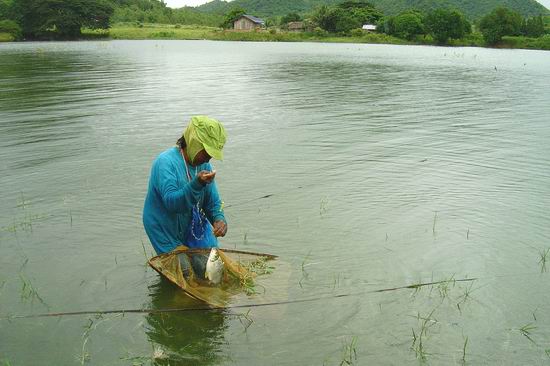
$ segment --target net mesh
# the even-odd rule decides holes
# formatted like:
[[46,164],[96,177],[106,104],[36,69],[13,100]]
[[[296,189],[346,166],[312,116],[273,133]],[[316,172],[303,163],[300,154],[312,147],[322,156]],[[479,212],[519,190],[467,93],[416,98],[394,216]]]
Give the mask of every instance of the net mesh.
[[215,285],[205,278],[204,270],[211,249],[191,249],[184,246],[179,246],[173,251],[151,258],[148,262],[153,269],[183,290],[190,296],[205,302],[214,307],[224,307],[233,295],[245,293],[249,294],[255,292],[254,285],[254,280],[257,275],[270,273],[271,269],[267,262],[277,257],[268,254],[256,253],[225,249],[218,249],[219,256],[223,263],[223,274],[221,284]]

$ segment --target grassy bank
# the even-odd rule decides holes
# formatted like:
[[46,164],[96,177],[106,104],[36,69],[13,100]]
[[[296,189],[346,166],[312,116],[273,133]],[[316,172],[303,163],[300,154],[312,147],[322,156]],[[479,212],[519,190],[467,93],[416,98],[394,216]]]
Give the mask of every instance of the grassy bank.
[[[248,32],[241,32],[206,26],[187,26],[156,24],[144,24],[140,26],[133,24],[116,24],[109,31],[99,30],[83,30],[83,39],[100,39],[104,38],[126,40],[202,40],[235,41],[280,42],[315,42],[348,43],[391,44],[404,45],[436,45],[436,43],[430,36],[422,37],[409,41],[384,34],[355,32],[352,36],[339,36],[317,32],[287,32],[274,29]],[[517,37],[504,37],[502,42],[494,48],[534,49],[545,50],[550,50],[550,34],[539,38]],[[460,47],[462,46],[487,47],[480,32],[475,32],[464,38],[450,41],[448,46]],[[12,41],[13,37],[6,33],[0,33],[0,41]]]
[[108,31],[93,31],[87,30],[82,33],[86,39],[104,37],[115,39],[137,40],[156,39],[195,40],[244,41],[277,42],[327,42],[350,43],[406,44],[410,44],[409,42],[383,34],[365,34],[361,36],[350,37],[336,36],[304,32],[299,32],[267,31],[267,30],[248,32],[239,32],[210,27],[192,26],[154,25],[146,25],[139,27],[132,25],[120,24],[113,27]]
[[501,46],[505,48],[535,49],[542,50],[550,50],[550,34],[537,38],[521,37],[503,37],[503,40]]

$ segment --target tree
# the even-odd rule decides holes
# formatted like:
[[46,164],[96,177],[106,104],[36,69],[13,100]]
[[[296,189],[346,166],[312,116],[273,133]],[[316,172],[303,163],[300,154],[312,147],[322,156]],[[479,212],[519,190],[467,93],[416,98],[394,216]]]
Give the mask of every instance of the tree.
[[14,21],[5,19],[7,20],[0,20],[0,33],[8,33],[15,40],[20,40],[22,35],[21,31],[21,27]]
[[13,8],[11,0],[0,0],[0,20],[10,19],[14,19],[12,8]]
[[482,33],[485,40],[488,44],[495,44],[501,41],[503,36],[510,35],[520,35],[522,23],[522,18],[520,14],[504,7],[499,7],[481,19],[479,28]]
[[81,27],[87,27],[93,29],[108,29],[110,26],[110,18],[113,13],[114,9],[110,2],[106,0],[14,0],[14,6],[15,12],[19,17],[19,22],[22,27],[24,36],[32,38],[39,38],[46,35],[53,35],[54,37],[69,38],[75,38],[81,35]]
[[522,34],[528,37],[539,37],[545,34],[544,22],[542,16],[532,17],[524,19],[522,24],[521,31]]
[[303,20],[302,19],[302,17],[297,13],[288,13],[288,14],[282,17],[280,23],[281,24],[287,24],[291,22],[295,22]]
[[375,23],[382,18],[383,14],[372,5],[366,2],[348,1],[332,7],[324,6],[319,7],[313,16],[313,20],[323,29],[332,33],[347,33],[353,29],[359,28],[366,23]]
[[225,16],[223,23],[221,25],[222,28],[224,28],[228,29],[233,28],[234,22],[238,19],[243,15],[246,14],[246,10],[242,8],[238,7],[231,9]]
[[471,24],[466,19],[463,14],[456,10],[438,9],[426,15],[425,23],[427,28],[437,42],[441,44],[445,43],[450,39],[458,39],[463,37],[467,34],[471,33]]
[[406,12],[394,17],[393,24],[393,31],[395,36],[406,39],[411,40],[416,36],[421,34],[425,34],[425,31],[422,16],[419,12],[410,11],[412,12]]

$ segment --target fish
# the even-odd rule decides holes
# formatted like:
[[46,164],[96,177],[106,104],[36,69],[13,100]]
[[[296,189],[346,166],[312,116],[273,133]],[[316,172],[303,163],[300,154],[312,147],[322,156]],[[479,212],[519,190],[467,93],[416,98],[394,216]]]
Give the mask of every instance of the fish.
[[212,248],[208,258],[206,266],[205,277],[214,285],[219,285],[221,282],[224,269],[224,263],[221,258],[216,248]]

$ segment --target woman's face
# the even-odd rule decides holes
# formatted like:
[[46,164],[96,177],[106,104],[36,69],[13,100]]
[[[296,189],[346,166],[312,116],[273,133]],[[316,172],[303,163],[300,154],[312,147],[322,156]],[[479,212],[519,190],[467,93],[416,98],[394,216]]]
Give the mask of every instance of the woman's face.
[[211,158],[211,156],[203,149],[198,152],[193,160],[192,165],[195,166],[196,166],[209,162]]

